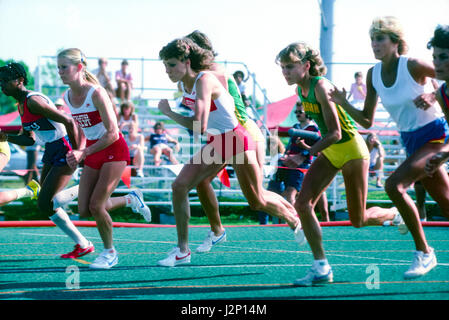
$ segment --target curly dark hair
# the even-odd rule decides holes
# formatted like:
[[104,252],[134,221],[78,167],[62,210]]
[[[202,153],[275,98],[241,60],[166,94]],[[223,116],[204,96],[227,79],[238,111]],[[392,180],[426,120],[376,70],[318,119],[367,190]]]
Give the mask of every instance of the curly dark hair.
[[0,78],[6,80],[14,80],[19,78],[22,77],[24,78],[24,85],[28,85],[28,80],[26,71],[24,67],[20,64],[18,63],[12,62],[2,67],[0,67]]
[[435,47],[447,49],[449,49],[449,25],[438,25],[434,32],[434,34],[433,38],[429,41],[427,45],[428,49]]
[[190,39],[185,37],[185,38],[176,39],[169,43],[160,50],[159,55],[160,59],[167,60],[173,58],[183,61],[190,59],[191,63],[191,68],[196,72],[209,69],[213,63],[214,57],[212,51],[208,50],[202,48]]

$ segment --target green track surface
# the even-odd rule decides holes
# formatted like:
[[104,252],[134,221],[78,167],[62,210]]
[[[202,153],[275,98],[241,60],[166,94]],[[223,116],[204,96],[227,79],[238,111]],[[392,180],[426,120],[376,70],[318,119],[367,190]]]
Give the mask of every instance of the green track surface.
[[[22,228],[0,228],[0,300],[99,300],[141,300],[202,300],[227,299],[288,300],[292,299],[311,300],[356,300],[449,299],[449,229],[442,227],[426,227],[425,232],[430,245],[435,248],[439,265],[425,276],[412,280],[403,280],[403,273],[409,268],[413,256],[414,244],[410,235],[401,236],[394,227],[370,227],[359,229],[348,227],[323,227],[324,246],[334,273],[334,283],[306,288],[293,287],[292,283],[296,278],[303,277],[311,266],[312,256],[308,244],[300,248],[293,239],[293,234],[287,227],[239,226],[227,226],[228,241],[212,249],[211,253],[195,254],[195,249],[203,240],[208,230],[204,227],[194,227],[190,229],[190,244],[192,251],[192,261],[190,265],[171,268],[160,267],[156,265],[176,243],[176,229],[164,227],[144,228],[114,228],[115,246],[119,253],[119,263],[110,270],[92,270],[88,266],[103,248],[96,228],[84,227],[79,229],[96,247],[96,252],[77,260],[60,259],[59,255],[72,250],[74,244],[56,227]],[[79,277],[79,289],[74,280]]]

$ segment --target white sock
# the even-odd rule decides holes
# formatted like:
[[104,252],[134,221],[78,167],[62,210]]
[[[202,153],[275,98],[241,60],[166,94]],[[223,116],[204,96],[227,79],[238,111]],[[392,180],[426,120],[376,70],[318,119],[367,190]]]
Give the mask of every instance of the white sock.
[[126,207],[132,207],[133,205],[133,197],[129,194],[128,194],[124,196],[125,198],[126,203]]
[[56,194],[53,199],[53,209],[55,210],[58,208],[63,207],[70,202],[78,197],[79,187],[79,185],[75,185],[75,186],[65,189]]
[[314,268],[320,273],[326,273],[328,272],[330,267],[328,263],[327,259],[322,259],[324,260],[314,260],[313,265]]
[[27,197],[31,198],[34,194],[33,191],[26,187],[22,188],[16,189],[15,190],[17,194],[17,199],[19,199]]
[[86,248],[89,242],[79,231],[70,219],[66,212],[62,208],[58,208],[55,214],[50,217],[50,218],[59,228],[82,248]]

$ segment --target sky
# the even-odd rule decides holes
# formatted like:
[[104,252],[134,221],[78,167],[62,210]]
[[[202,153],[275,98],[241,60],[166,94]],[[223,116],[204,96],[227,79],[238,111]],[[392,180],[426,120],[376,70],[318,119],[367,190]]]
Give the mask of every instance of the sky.
[[[265,88],[270,101],[274,102],[292,95],[295,89],[287,85],[275,60],[277,53],[291,42],[304,41],[319,49],[320,39],[320,4],[318,0],[190,0],[128,0],[124,1],[108,0],[0,0],[0,59],[22,60],[29,65],[32,71],[45,60],[39,56],[54,56],[63,48],[78,47],[89,57],[129,58],[131,71],[137,80],[137,86],[161,88],[176,88],[165,75],[162,63],[158,61],[145,62],[144,70],[144,81],[140,75],[143,68],[136,58],[157,59],[159,50],[170,41],[198,29],[209,36],[217,52],[219,61],[243,62],[255,76],[261,87]],[[334,0],[334,27],[333,61],[345,64],[333,66],[333,82],[340,87],[350,88],[355,70],[365,72],[375,61],[371,50],[368,32],[372,20],[377,16],[394,15],[400,19],[404,27],[410,56],[431,61],[431,51],[426,48],[426,44],[431,37],[437,24],[448,24],[449,0]],[[118,70],[120,58],[109,62],[110,71]],[[227,64],[228,70],[232,72],[238,69],[242,69],[242,65]],[[97,61],[91,59],[88,68],[97,68]],[[345,63],[368,63],[349,66]]]

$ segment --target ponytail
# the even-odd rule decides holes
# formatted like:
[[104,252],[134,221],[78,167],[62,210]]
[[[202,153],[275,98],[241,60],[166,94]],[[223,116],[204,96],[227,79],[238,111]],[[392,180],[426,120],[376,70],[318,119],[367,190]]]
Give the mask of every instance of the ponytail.
[[100,84],[100,83],[96,76],[87,70],[87,61],[86,57],[79,48],[70,48],[62,51],[56,56],[59,58],[64,58],[68,59],[73,65],[83,64],[83,75],[85,80],[91,84],[95,86],[101,85]]

